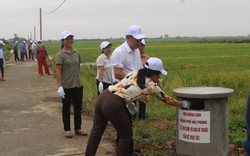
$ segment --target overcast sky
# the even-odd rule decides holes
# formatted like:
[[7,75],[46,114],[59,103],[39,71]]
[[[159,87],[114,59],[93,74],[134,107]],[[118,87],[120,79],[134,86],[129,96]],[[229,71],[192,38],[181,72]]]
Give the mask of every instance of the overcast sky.
[[38,39],[40,35],[39,24],[39,8],[42,8],[43,30],[43,39],[60,39],[60,33],[64,30],[69,30],[74,34],[76,39],[87,38],[95,38],[124,37],[129,25],[134,24],[140,25],[144,34],[148,37],[158,37],[167,33],[170,37],[183,36],[197,36],[201,37],[206,36],[245,36],[250,34],[250,0],[68,0],[57,10],[50,14],[46,14],[57,8],[65,0],[1,0],[0,7],[1,14],[0,27],[0,38],[4,38],[8,39],[13,37],[15,33],[20,37],[27,38],[31,31],[34,35],[34,25],[36,28],[36,38]]

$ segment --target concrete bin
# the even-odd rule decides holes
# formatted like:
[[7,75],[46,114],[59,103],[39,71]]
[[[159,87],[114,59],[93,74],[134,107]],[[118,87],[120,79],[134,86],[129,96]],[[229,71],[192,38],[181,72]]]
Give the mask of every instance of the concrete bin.
[[173,94],[177,99],[182,100],[188,100],[192,102],[191,108],[187,110],[188,109],[178,108],[177,111],[177,131],[176,152],[178,156],[227,156],[228,152],[228,106],[227,108],[228,101],[228,97],[233,95],[234,91],[233,89],[217,87],[192,87],[188,88],[178,88],[173,90]]

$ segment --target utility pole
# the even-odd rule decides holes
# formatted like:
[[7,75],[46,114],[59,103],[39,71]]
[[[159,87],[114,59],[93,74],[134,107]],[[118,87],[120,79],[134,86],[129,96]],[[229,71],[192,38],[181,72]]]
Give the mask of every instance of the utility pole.
[[36,27],[34,25],[34,42],[36,39]]
[[40,40],[42,40],[42,9],[40,7]]

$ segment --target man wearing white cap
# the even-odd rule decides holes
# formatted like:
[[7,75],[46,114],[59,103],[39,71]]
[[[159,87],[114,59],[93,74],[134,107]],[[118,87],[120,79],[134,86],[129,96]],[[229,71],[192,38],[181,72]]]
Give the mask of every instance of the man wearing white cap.
[[121,45],[114,50],[111,56],[111,64],[113,68],[112,74],[114,82],[118,82],[122,79],[123,79],[126,74],[135,70],[141,69],[143,67],[142,66],[139,49],[138,49],[141,45],[141,40],[146,37],[143,34],[141,27],[138,25],[130,25],[128,29],[126,35],[126,41]]
[[5,45],[3,41],[1,39],[0,42],[0,67],[2,79],[2,81],[5,81],[4,76],[4,67],[5,61],[4,56],[3,45]]
[[[116,83],[123,79],[127,73],[128,74],[130,72],[141,69],[143,67],[142,64],[140,56],[140,52],[138,48],[142,45],[141,44],[142,39],[146,37],[143,33],[141,27],[138,25],[130,25],[127,31],[126,35],[126,39],[124,43],[115,49],[111,56],[111,66],[113,66],[112,71],[112,77],[114,82]],[[128,109],[131,114],[127,114],[132,120],[132,116],[136,116],[136,109],[135,104],[132,102],[127,105]],[[134,151],[133,146],[133,142],[132,140],[130,148],[129,153],[133,153]],[[119,142],[119,137],[118,135],[117,142]]]

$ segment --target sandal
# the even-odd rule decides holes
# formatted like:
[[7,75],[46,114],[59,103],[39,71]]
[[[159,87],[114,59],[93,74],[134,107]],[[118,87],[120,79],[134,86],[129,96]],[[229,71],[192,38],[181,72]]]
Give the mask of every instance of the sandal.
[[64,136],[67,138],[72,138],[73,136],[71,131],[69,130],[67,131],[65,131]]
[[82,130],[76,130],[75,133],[75,135],[83,136],[87,136],[88,134],[86,131]]

